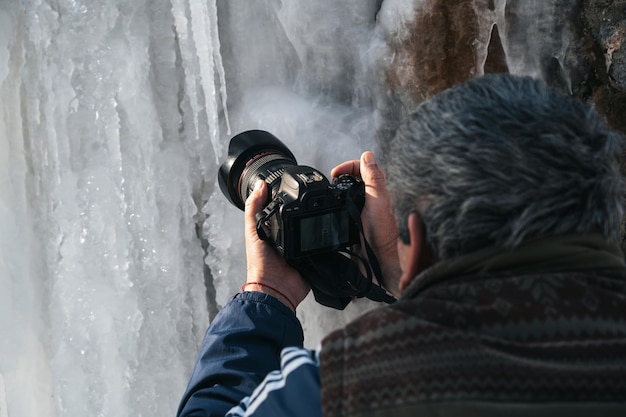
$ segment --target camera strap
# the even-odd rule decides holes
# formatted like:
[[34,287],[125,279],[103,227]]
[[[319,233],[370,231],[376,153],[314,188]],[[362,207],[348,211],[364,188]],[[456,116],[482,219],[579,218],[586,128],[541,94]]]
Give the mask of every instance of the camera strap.
[[[310,256],[304,259],[290,262],[310,284],[316,300],[320,304],[333,308],[342,310],[349,304],[352,299],[365,297],[374,301],[389,303],[393,303],[397,300],[382,287],[382,274],[379,262],[365,236],[359,210],[349,197],[347,203],[348,212],[358,227],[367,255],[366,259],[347,248],[340,249],[336,252]],[[364,276],[354,258],[358,260],[363,266],[366,276]],[[373,275],[377,278],[378,285],[373,282]]]
[[[357,226],[360,234],[361,235],[369,262],[364,264],[368,273],[368,278],[371,282],[370,266],[379,285],[383,287],[382,278],[382,272],[377,258],[374,252],[370,246],[366,238],[361,218],[361,213],[355,205],[352,199],[348,198],[346,206],[349,214]],[[363,262],[366,262],[360,258]]]
[[[396,298],[388,294],[383,285],[382,272],[379,262],[373,250],[369,244],[365,235],[363,224],[361,218],[361,213],[350,197],[347,202],[347,207],[349,215],[351,216],[357,226],[363,242],[368,259],[366,261],[357,255],[357,258],[362,262],[367,273],[367,277],[360,276],[362,279],[366,279],[369,283],[371,287],[367,294],[365,296],[375,301],[382,301],[388,303],[392,303],[396,302]],[[371,274],[372,270],[378,284],[378,285],[373,283]],[[370,294],[376,297],[376,299],[370,297]]]
[[290,262],[310,284],[312,291],[317,302],[328,307],[342,310],[355,298],[366,297],[374,301],[391,303],[396,300],[387,294],[384,289],[372,283],[371,279],[366,279],[361,273],[357,263],[339,252],[324,254],[311,256],[296,262]]

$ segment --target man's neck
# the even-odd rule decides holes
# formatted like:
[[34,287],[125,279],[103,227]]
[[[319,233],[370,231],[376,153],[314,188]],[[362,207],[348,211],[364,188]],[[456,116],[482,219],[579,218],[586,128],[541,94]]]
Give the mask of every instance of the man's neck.
[[438,262],[418,275],[404,292],[401,298],[410,298],[426,287],[433,283],[452,277],[457,277],[465,275],[498,271],[509,271],[522,273],[555,271],[560,270],[575,270],[617,268],[622,268],[626,267],[623,254],[618,243],[614,241],[606,241],[600,233],[586,233],[552,237],[540,237],[529,239],[512,249],[496,248],[485,249],[451,259]]

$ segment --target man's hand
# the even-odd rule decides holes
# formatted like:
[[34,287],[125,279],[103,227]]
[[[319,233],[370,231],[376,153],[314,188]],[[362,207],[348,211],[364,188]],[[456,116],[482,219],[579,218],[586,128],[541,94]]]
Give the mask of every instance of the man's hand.
[[307,295],[310,289],[309,285],[294,268],[290,267],[275,249],[267,242],[262,241],[257,235],[255,214],[262,211],[267,200],[268,187],[264,181],[259,180],[255,185],[254,189],[245,202],[245,240],[247,264],[247,280],[243,288],[248,291],[256,291],[271,294],[293,310]]
[[[391,198],[386,186],[385,175],[377,164],[372,152],[366,151],[361,156],[360,160],[347,161],[335,167],[331,172],[331,176],[336,177],[343,174],[349,174],[353,176],[362,178],[365,185],[366,193],[365,204],[361,215],[364,227],[364,233],[370,245],[378,258],[381,266],[385,288],[397,297],[400,291],[398,286],[401,273],[397,247],[398,232]],[[367,257],[363,249],[362,255]]]

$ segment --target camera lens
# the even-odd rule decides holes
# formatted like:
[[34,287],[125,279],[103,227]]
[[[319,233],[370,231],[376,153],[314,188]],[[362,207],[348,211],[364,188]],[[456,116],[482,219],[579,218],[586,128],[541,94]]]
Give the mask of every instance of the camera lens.
[[234,136],[230,141],[227,160],[220,166],[218,177],[220,188],[229,201],[240,209],[244,210],[246,200],[258,179],[265,180],[272,191],[272,196],[277,192],[281,177],[286,167],[297,165],[296,159],[286,146],[277,138],[269,132],[258,130],[250,130]]

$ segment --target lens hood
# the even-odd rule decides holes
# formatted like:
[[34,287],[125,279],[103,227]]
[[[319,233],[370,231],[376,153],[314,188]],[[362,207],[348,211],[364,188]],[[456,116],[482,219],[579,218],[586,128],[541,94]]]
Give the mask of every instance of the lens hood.
[[232,204],[244,211],[245,203],[240,194],[239,183],[243,172],[250,162],[254,160],[258,155],[269,153],[279,154],[285,158],[293,160],[293,164],[297,165],[296,159],[290,150],[277,138],[269,132],[261,130],[250,130],[241,133],[233,137],[229,144],[228,155],[224,163],[220,166],[218,174],[218,180],[220,188],[222,192]]

